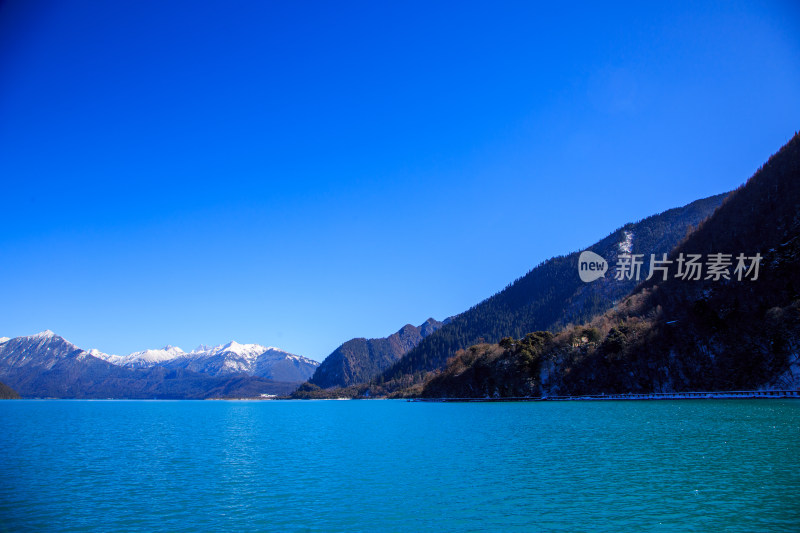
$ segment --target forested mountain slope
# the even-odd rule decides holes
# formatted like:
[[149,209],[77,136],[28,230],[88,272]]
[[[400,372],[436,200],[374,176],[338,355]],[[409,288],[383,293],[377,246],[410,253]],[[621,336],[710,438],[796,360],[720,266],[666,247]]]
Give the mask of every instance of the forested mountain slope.
[[395,333],[387,337],[371,339],[360,338],[352,339],[344,343],[328,356],[316,370],[309,383],[322,388],[345,387],[355,384],[367,382],[384,370],[442,326],[442,322],[430,318],[418,327],[407,324]]
[[[611,310],[584,326],[567,328],[555,335],[543,331],[500,343],[476,345],[451,358],[446,369],[426,383],[423,395],[466,397],[643,392],[664,392],[694,390],[729,390],[767,387],[796,389],[800,383],[800,135],[796,135],[740,188],[702,225],[670,253],[666,280],[660,275],[640,285],[633,294]],[[697,278],[686,265],[693,253],[700,256],[703,269]],[[727,263],[723,276],[708,265]]]
[[[498,293],[455,317],[446,325],[420,342],[417,346],[381,375],[377,381],[386,391],[406,387],[420,380],[426,372],[444,367],[446,360],[459,350],[480,342],[497,342],[505,336],[520,337],[529,331],[542,330],[557,331],[568,324],[584,322],[611,308],[616,302],[631,292],[637,284],[635,280],[616,280],[612,272],[592,283],[582,283],[577,274],[577,262],[579,251],[565,256],[559,256],[545,261]],[[605,258],[612,266],[620,254],[628,252],[646,255],[667,253],[721,204],[726,196],[722,194],[693,202],[683,207],[672,209],[637,222],[627,224],[588,248]]]
[[0,383],[0,399],[19,399],[20,397],[18,393],[14,390],[3,383]]

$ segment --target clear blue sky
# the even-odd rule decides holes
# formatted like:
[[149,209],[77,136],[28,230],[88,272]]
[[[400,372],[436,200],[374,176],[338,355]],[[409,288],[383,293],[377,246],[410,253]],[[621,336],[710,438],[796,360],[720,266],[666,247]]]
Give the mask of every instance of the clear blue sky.
[[50,328],[80,346],[120,354],[171,343],[188,350],[200,343],[251,342],[273,345],[320,360],[348,338],[386,336],[406,324],[457,314],[497,291],[548,257],[581,249],[629,221],[739,186],[800,127],[800,8],[792,2],[673,2],[555,6],[533,2],[334,2],[68,1],[11,0],[0,3],[0,295],[0,336],[26,335]]

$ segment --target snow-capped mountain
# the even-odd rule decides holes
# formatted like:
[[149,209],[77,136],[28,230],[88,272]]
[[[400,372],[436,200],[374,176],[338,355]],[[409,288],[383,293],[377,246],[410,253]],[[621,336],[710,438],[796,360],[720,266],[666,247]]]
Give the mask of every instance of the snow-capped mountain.
[[112,355],[103,353],[95,349],[89,350],[89,354],[114,364],[134,368],[148,368],[171,360],[186,354],[181,348],[168,345],[161,349],[150,349],[132,353],[126,356]]
[[216,376],[243,374],[252,375],[280,381],[302,381],[313,375],[319,363],[304,357],[289,353],[274,347],[267,347],[256,344],[240,344],[234,340],[224,345],[210,348],[203,346],[188,354],[173,359],[163,365],[172,368],[181,368]]
[[8,369],[18,369],[27,367],[48,370],[62,360],[81,360],[88,354],[78,347],[58,336],[49,330],[33,335],[11,339],[4,337],[0,344],[0,365]]
[[185,352],[180,348],[168,345],[161,349],[153,349],[136,352],[123,356],[106,354],[92,349],[89,354],[116,365],[131,368],[146,368],[159,367],[188,370],[214,376],[226,376],[240,374],[262,377],[278,381],[304,381],[312,375],[319,363],[310,359],[283,351],[274,347],[267,347],[257,344],[240,344],[234,340],[226,344],[215,346],[201,345],[191,352]]

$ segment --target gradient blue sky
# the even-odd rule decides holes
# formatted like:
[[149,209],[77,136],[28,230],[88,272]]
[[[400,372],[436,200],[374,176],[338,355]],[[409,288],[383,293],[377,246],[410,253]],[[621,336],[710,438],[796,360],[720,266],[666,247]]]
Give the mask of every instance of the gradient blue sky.
[[0,337],[25,335],[50,328],[80,346],[119,354],[172,343],[188,350],[200,343],[251,342],[273,345],[320,360],[348,338],[386,336],[406,324],[457,314],[497,291],[548,257],[582,249],[627,222],[739,186],[800,127],[800,9],[792,2],[674,2],[553,6],[534,2],[291,2],[67,1],[10,0],[0,3],[0,292]]

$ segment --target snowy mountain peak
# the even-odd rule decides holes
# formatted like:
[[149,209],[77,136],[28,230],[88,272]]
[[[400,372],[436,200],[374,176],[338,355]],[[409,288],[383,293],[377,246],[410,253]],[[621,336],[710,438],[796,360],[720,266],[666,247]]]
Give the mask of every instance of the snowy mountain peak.
[[11,339],[8,337],[0,337],[0,343],[3,343]]
[[176,346],[169,345],[165,345],[162,349],[162,351],[173,353],[185,353],[182,349]]
[[161,349],[150,349],[132,353],[126,356],[111,356],[106,358],[107,361],[117,364],[121,364],[125,366],[140,367],[147,367],[173,360],[186,355],[186,354],[181,348],[174,346],[168,345]]
[[190,353],[193,354],[203,354],[214,353],[223,347],[219,345],[214,346],[210,345],[200,344]]
[[235,341],[230,341],[230,342],[221,347],[216,353],[231,353],[248,358],[253,358],[265,352],[267,350],[264,346],[257,344],[241,344]]
[[32,335],[8,339],[0,343],[0,363],[7,368],[20,368],[25,367],[49,370],[56,364],[62,361],[80,359],[85,352],[76,346],[48,330]]
[[88,354],[94,357],[105,361],[113,364],[122,365],[125,360],[125,356],[113,355],[107,354],[97,349],[92,349],[88,350]]

